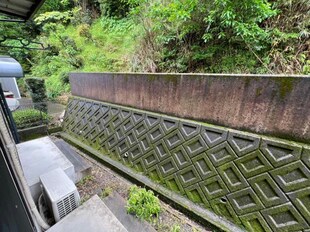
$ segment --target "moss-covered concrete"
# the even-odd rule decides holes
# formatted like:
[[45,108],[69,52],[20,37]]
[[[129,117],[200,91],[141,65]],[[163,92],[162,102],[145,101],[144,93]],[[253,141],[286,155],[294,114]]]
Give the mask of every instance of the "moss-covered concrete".
[[[277,230],[282,227],[288,230],[307,229],[307,224],[304,219],[308,215],[298,207],[306,207],[303,202],[296,204],[287,193],[297,191],[303,191],[310,186],[310,168],[307,150],[309,146],[301,143],[263,136],[208,124],[135,109],[112,104],[74,97],[70,99],[64,123],[65,136],[94,152],[99,159],[112,161],[113,165],[129,168],[136,176],[142,175],[149,181],[153,178],[153,183],[159,188],[168,189],[175,194],[196,203],[195,207],[213,210],[217,214],[239,225],[256,228],[262,228],[266,231]],[[247,218],[247,214],[258,213],[259,216]],[[191,203],[188,207],[194,207]]]
[[73,73],[70,78],[73,95],[132,107],[175,116],[221,125],[231,128],[287,139],[297,140],[303,142],[310,142],[310,122],[308,117],[310,105],[310,76],[270,75],[237,75],[215,74],[153,74],[131,73]]

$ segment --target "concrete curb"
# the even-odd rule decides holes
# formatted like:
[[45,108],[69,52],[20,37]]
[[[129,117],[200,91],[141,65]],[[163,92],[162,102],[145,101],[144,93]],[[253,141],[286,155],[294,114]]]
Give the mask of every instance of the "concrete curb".
[[81,149],[85,152],[91,155],[95,156],[95,158],[112,168],[116,171],[122,174],[140,184],[144,185],[160,195],[163,200],[172,201],[179,209],[187,214],[193,215],[206,224],[211,224],[225,231],[244,232],[245,230],[237,226],[224,218],[219,216],[208,210],[200,207],[189,200],[165,188],[159,184],[155,183],[148,178],[113,160],[108,157],[103,155],[94,149],[82,143],[69,135],[65,133],[60,133],[61,137],[65,140]]

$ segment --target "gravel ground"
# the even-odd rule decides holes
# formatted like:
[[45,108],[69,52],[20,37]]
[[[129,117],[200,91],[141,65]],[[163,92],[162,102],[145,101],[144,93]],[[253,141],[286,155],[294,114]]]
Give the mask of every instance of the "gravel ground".
[[[124,198],[127,199],[129,187],[133,185],[133,183],[124,178],[109,168],[100,163],[78,150],[79,149],[73,148],[91,165],[92,169],[91,175],[87,176],[77,184],[78,190],[80,194],[82,203],[84,202],[92,196],[96,194],[102,197],[105,192],[104,190],[107,189],[115,191],[119,194]],[[164,202],[161,200],[161,206],[162,210],[160,214],[158,222],[153,224],[155,229],[160,232],[199,232],[197,231],[203,232],[212,231],[212,229],[206,228],[192,220],[185,215]],[[174,230],[177,226],[181,229]]]

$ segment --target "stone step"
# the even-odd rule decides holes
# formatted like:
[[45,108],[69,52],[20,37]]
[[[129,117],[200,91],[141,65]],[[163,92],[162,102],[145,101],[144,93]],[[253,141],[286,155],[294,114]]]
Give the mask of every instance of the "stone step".
[[70,145],[63,140],[61,139],[56,139],[58,140],[53,140],[54,143],[59,149],[73,165],[75,170],[76,175],[76,179],[75,184],[86,176],[91,174],[91,166],[85,162],[85,161]]
[[119,195],[118,193],[114,192],[111,195],[103,199],[103,200],[106,205],[116,217],[123,225],[127,230],[129,232],[156,232],[156,231],[150,224],[145,221],[140,220],[136,217],[127,213],[126,208],[126,200]]
[[67,232],[71,231],[78,232],[127,232],[126,228],[124,227],[111,211],[99,197],[95,195],[87,201],[56,224],[50,228],[47,232]]

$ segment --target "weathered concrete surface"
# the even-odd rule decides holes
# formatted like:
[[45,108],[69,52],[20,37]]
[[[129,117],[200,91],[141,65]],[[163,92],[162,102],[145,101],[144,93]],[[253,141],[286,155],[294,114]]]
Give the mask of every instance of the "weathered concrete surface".
[[[64,132],[62,136],[116,168],[122,171],[127,167],[143,175],[141,182],[146,185],[148,178],[154,181],[156,192],[161,187],[188,198],[192,203],[181,200],[191,210],[194,202],[199,207],[210,210],[238,225],[242,225],[250,231],[294,231],[309,230],[310,215],[308,210],[310,195],[310,150],[309,145],[230,129],[213,125],[130,108],[82,98],[74,97],[69,101],[63,127]],[[206,215],[206,219],[216,223],[216,218]],[[165,192],[165,198],[172,193]],[[137,175],[133,175],[135,179],[140,179]],[[225,224],[220,227],[228,228]],[[218,223],[223,224],[221,219]]]
[[76,180],[74,166],[58,148],[52,141],[49,137],[42,137],[44,138],[37,139],[22,143],[18,144],[17,147],[19,157],[24,174],[32,195],[35,201],[38,199],[42,191],[40,185],[40,181],[39,177],[43,174],[53,170],[57,168],[61,168],[68,176],[72,181]]
[[75,174],[75,184],[86,176],[91,174],[91,166],[87,163],[85,161],[75,150],[73,150],[71,146],[63,140],[62,139],[58,139],[53,141],[54,143],[59,149],[73,165],[74,166]]
[[113,192],[111,195],[103,199],[103,200],[106,205],[127,230],[129,232],[156,232],[156,231],[150,224],[143,220],[138,219],[136,216],[127,213],[126,206],[127,203],[125,199],[120,196],[117,192]]
[[248,131],[306,142],[310,142],[310,76],[279,76],[206,74],[147,74],[103,73],[71,73],[70,78],[73,95],[147,110],[169,114],[184,118],[188,118]]
[[48,230],[48,232],[109,232],[128,232],[124,227],[113,214],[109,209],[101,200],[96,194],[95,196],[90,199],[59,222]]

